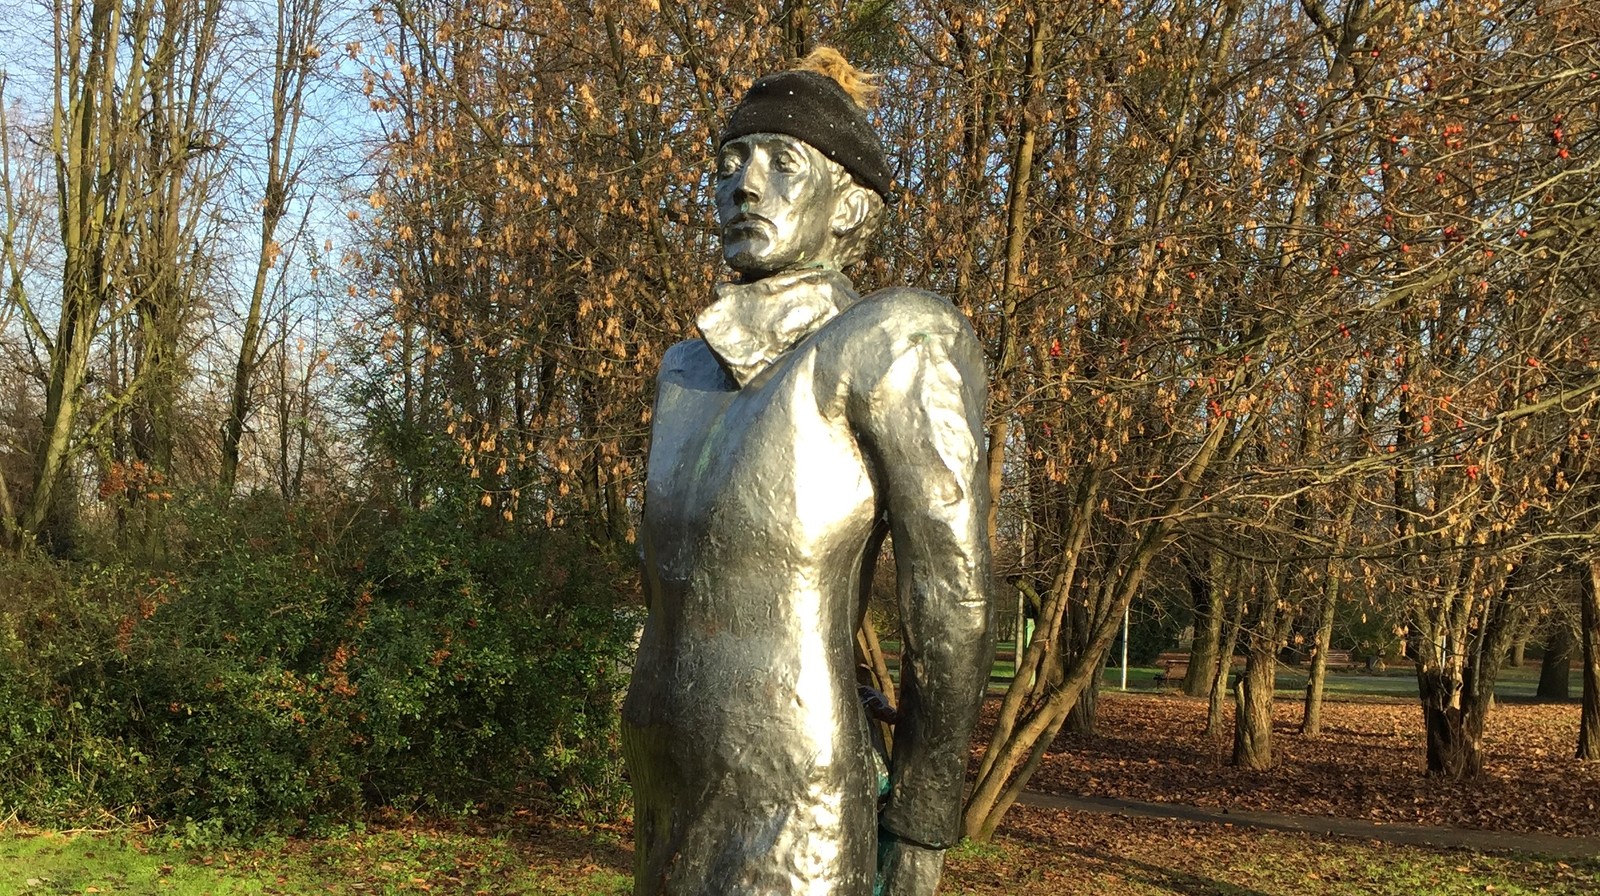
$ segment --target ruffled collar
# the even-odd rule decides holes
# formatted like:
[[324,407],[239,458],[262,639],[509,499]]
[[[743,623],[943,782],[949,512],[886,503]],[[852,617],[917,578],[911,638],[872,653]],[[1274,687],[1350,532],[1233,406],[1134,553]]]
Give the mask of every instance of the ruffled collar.
[[822,327],[826,322],[859,299],[849,279],[837,271],[824,268],[782,273],[750,283],[728,283],[716,285],[717,300],[698,315],[697,324],[707,344],[741,388],[790,348]]

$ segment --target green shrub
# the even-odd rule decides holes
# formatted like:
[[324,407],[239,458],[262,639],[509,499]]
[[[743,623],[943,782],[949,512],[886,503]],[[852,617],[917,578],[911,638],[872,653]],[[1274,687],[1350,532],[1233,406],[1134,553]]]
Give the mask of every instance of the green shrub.
[[411,516],[379,535],[367,569],[372,578],[351,613],[341,656],[371,753],[368,784],[387,798],[453,805],[479,801],[502,807],[533,785],[569,808],[603,811],[620,798],[615,740],[617,662],[629,648],[633,624],[616,603],[616,564],[608,557],[549,533],[537,546],[520,538],[486,537],[446,513]]
[[0,811],[47,822],[94,814],[146,815],[228,831],[315,827],[352,820],[374,805],[456,811],[467,806],[497,809],[539,801],[567,810],[606,812],[621,798],[616,741],[617,662],[628,648],[634,622],[617,608],[618,562],[610,554],[554,532],[479,525],[473,516],[443,511],[312,511],[267,500],[246,500],[224,510],[201,500],[175,509],[164,569],[127,555],[65,566],[41,559],[0,564],[0,584],[15,596],[0,609]]
[[15,811],[48,819],[137,815],[154,787],[149,757],[122,735],[122,714],[104,698],[112,671],[105,663],[114,648],[117,612],[97,595],[87,594],[54,563],[35,556],[0,560],[0,591],[7,599],[0,603],[0,817]]

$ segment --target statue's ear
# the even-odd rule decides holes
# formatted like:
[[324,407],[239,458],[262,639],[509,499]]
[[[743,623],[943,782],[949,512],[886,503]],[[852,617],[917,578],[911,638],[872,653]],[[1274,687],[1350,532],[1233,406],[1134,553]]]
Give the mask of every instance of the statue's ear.
[[866,220],[870,211],[867,189],[857,184],[852,183],[846,187],[836,201],[835,209],[830,224],[834,236],[841,236],[850,233],[862,225]]

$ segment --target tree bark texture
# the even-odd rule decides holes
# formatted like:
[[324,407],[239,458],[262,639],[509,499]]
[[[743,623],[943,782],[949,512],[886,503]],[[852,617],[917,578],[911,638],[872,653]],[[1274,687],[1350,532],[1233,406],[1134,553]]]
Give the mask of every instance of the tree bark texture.
[[1275,657],[1269,657],[1264,662],[1260,651],[1251,650],[1244,672],[1235,684],[1233,689],[1236,705],[1232,762],[1235,766],[1251,770],[1266,770],[1272,766],[1272,706]]
[[1064,680],[1068,671],[1076,664],[1090,664],[1097,672],[1069,710],[1065,725],[1067,730],[1077,735],[1094,736],[1096,729],[1099,684],[1101,680],[1098,670],[1104,670],[1106,653],[1102,652],[1099,656],[1090,656],[1087,652],[1093,647],[1092,640],[1095,630],[1094,620],[1087,603],[1071,603],[1067,612],[1069,627],[1063,638],[1066,648],[1061,654],[1062,660],[1058,668],[1052,671],[1051,684],[1056,687]]
[[[1210,684],[1206,735],[1220,744],[1224,736],[1223,725],[1223,707],[1227,689],[1227,680],[1231,670],[1233,656],[1243,624],[1245,602],[1241,597],[1234,600],[1225,635],[1215,661],[1210,671]],[[1227,596],[1228,592],[1224,590],[1219,607],[1225,607],[1228,602]]]
[[[1327,657],[1340,598],[1343,578],[1339,562],[1329,562],[1324,581],[1314,637],[1314,651],[1307,685],[1300,731],[1304,736],[1320,737],[1322,722],[1321,716],[1327,669]],[[1345,551],[1352,533],[1352,525],[1358,502],[1347,499],[1339,517],[1336,533],[1336,555]],[[1363,425],[1370,427],[1370,412],[1363,412]]]
[[1564,701],[1570,698],[1570,674],[1575,645],[1572,629],[1567,620],[1558,618],[1552,624],[1545,646],[1536,696],[1542,699],[1554,701]]
[[1099,688],[1092,684],[1084,688],[1069,713],[1065,725],[1066,730],[1076,735],[1091,737],[1096,733],[1096,728]]
[[1482,769],[1481,721],[1476,732],[1462,707],[1456,676],[1446,671],[1419,665],[1417,670],[1419,691],[1424,719],[1426,743],[1426,767],[1429,775],[1455,780],[1477,776]]
[[[1530,568],[1519,561],[1497,592],[1482,602],[1475,631],[1451,637],[1445,647],[1421,655],[1435,658],[1418,664],[1417,673],[1426,733],[1428,775],[1455,780],[1479,776],[1483,768],[1482,741],[1486,719],[1494,704],[1494,691],[1500,669],[1524,615],[1513,599]],[[1452,656],[1451,644],[1464,651],[1464,655]]]
[[1590,561],[1580,577],[1580,610],[1583,672],[1583,684],[1579,739],[1576,752],[1577,759],[1589,761],[1600,760],[1600,562]]
[[[1300,732],[1305,736],[1314,738],[1320,736],[1322,724],[1322,710],[1327,664],[1327,658],[1337,603],[1337,585],[1330,586],[1330,593],[1325,593],[1320,607],[1314,639],[1312,660],[1306,688]],[[1330,581],[1337,582],[1336,577],[1330,577]]]
[[1193,674],[1186,675],[1182,686],[1185,694],[1196,697],[1209,695],[1214,684],[1213,677],[1203,672],[1215,668],[1221,645],[1224,615],[1216,589],[1208,573],[1203,573],[1196,568],[1197,561],[1185,560],[1184,567],[1192,603],[1195,634],[1190,653],[1189,668]]
[[1235,766],[1252,770],[1265,770],[1272,766],[1272,712],[1278,652],[1283,643],[1290,615],[1281,604],[1280,570],[1269,568],[1262,577],[1263,593],[1255,599],[1251,622],[1245,629],[1248,648],[1246,667],[1234,689],[1236,705],[1232,762]]

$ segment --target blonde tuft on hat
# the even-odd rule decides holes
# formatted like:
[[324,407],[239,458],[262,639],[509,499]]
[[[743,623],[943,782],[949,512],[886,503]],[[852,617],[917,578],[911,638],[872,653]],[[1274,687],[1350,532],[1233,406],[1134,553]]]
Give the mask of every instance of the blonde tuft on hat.
[[795,70],[816,72],[834,80],[857,106],[865,110],[870,108],[877,96],[879,88],[875,81],[876,76],[858,69],[851,65],[840,52],[830,47],[818,47],[795,65]]

